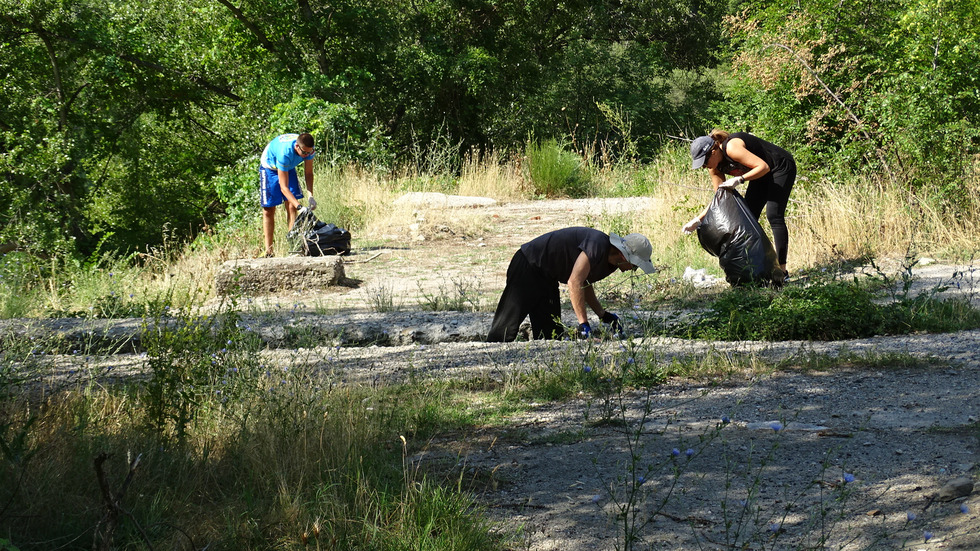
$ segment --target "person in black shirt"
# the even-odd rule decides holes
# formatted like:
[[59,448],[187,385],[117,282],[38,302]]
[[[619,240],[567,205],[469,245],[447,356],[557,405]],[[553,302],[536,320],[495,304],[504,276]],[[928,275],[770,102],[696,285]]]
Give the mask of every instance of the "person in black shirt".
[[[785,212],[796,177],[797,170],[794,158],[788,151],[746,132],[730,133],[715,129],[709,135],[696,138],[691,145],[692,169],[705,168],[709,170],[714,190],[721,188],[733,189],[741,183],[750,182],[744,194],[745,204],[757,219],[765,206],[780,269],[786,274],[788,243],[788,232],[785,220]],[[697,229],[707,210],[707,209],[682,227],[684,233],[691,233]]]
[[649,274],[655,271],[651,261],[652,247],[648,239],[640,234],[635,233],[622,237],[586,227],[570,227],[546,233],[526,243],[515,253],[508,268],[506,285],[499,302],[487,338],[488,342],[508,342],[516,340],[520,325],[526,317],[530,316],[532,336],[537,339],[561,338],[565,333],[560,317],[559,283],[567,283],[572,306],[579,324],[578,335],[586,338],[591,332],[585,308],[587,304],[603,322],[619,329],[618,317],[601,306],[591,285],[618,270],[626,271],[638,268]]

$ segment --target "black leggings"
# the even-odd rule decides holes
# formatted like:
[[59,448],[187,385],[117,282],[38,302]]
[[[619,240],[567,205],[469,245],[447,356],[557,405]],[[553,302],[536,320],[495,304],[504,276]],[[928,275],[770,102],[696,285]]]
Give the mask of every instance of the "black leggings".
[[773,233],[773,239],[779,265],[786,265],[788,246],[788,232],[785,220],[785,213],[788,203],[790,194],[796,178],[796,166],[794,161],[790,159],[760,179],[751,181],[746,190],[744,197],[747,206],[752,214],[757,218],[761,215],[762,209],[766,207],[766,216]]

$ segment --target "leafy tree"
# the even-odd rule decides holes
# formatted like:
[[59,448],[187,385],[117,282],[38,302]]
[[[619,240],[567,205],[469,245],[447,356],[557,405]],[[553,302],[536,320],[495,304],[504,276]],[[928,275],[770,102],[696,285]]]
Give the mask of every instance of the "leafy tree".
[[1,63],[6,77],[0,91],[0,178],[7,201],[0,208],[0,243],[49,254],[89,253],[106,236],[111,249],[133,249],[160,241],[167,224],[184,232],[191,221],[207,217],[208,198],[201,185],[217,163],[233,161],[226,142],[208,128],[210,119],[227,108],[221,102],[237,102],[239,98],[199,50],[188,51],[189,40],[203,41],[207,26],[195,21],[193,10],[185,12],[170,2],[155,0],[136,2],[60,2],[52,0],[1,0],[0,43],[5,51]]
[[229,213],[237,221],[252,216],[257,156],[271,135],[290,131],[313,131],[325,159],[383,165],[449,148],[518,150],[529,136],[600,140],[623,130],[605,114],[621,113],[651,152],[665,127],[689,127],[699,111],[687,108],[712,94],[695,90],[705,81],[691,76],[703,64],[712,64],[724,2],[684,0],[656,3],[639,0],[564,1],[550,0],[381,0],[377,1],[267,0],[77,0],[0,0],[0,65],[6,78],[0,88],[0,206],[0,248],[83,258],[99,248],[121,251],[151,247],[167,233],[187,235]]
[[795,148],[800,158],[811,166],[837,171],[845,167],[863,167],[882,181],[914,189],[939,185],[953,190],[965,171],[963,152],[975,149],[978,88],[974,70],[978,59],[977,3],[940,0],[894,0],[879,2],[820,0],[803,4],[748,2],[745,11],[727,20],[735,39],[734,64],[737,85],[726,92],[726,100],[717,106],[717,120],[734,129],[750,129]]

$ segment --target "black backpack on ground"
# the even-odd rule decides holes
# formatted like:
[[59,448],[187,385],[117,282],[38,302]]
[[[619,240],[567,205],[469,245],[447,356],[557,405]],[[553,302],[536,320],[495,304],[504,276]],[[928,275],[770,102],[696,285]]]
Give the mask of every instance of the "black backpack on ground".
[[331,223],[325,223],[317,219],[313,212],[307,208],[303,207],[297,213],[297,217],[292,229],[287,234],[287,238],[290,244],[290,253],[305,256],[344,255],[350,252],[351,236],[350,232]]
[[782,286],[785,274],[778,266],[777,256],[772,243],[757,220],[752,215],[740,194],[734,190],[718,189],[697,231],[700,244],[707,252],[719,258],[720,266],[726,274],[726,279],[732,286],[750,283],[759,283],[765,285]]

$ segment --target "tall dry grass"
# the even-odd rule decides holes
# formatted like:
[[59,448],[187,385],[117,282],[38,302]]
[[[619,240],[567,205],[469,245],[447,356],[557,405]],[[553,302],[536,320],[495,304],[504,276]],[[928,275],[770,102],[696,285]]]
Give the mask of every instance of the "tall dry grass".
[[[954,210],[940,192],[887,189],[864,177],[852,174],[835,181],[811,178],[804,167],[793,191],[787,217],[790,234],[788,265],[791,272],[851,260],[932,256],[944,261],[974,260],[978,255],[977,233],[980,228],[980,168],[963,182],[964,191]],[[425,175],[409,169],[392,176],[356,166],[317,166],[314,191],[320,219],[349,228],[355,237],[355,248],[395,242],[402,244],[459,235],[475,238],[500,231],[499,224],[480,209],[438,209],[396,203],[405,190],[435,190],[462,195],[488,197],[504,202],[532,200],[532,193],[520,158],[468,155],[458,175]],[[140,265],[129,270],[110,259],[90,274],[60,274],[35,293],[19,293],[23,300],[0,297],[9,316],[33,315],[32,311],[87,311],[94,297],[121,297],[121,302],[168,295],[186,304],[212,296],[216,270],[227,260],[259,257],[263,253],[261,215],[257,209],[254,222],[247,227],[201,234],[191,247],[168,246],[142,256]],[[600,212],[584,222],[605,231],[639,232],[651,238],[655,263],[673,276],[690,266],[721,275],[717,261],[702,250],[695,235],[683,235],[679,228],[710,201],[712,194],[706,173],[691,170],[685,148],[677,148],[644,165],[589,165],[590,183],[596,197],[648,197],[654,199],[645,211]],[[276,253],[281,256],[288,254],[285,213],[278,213]],[[74,288],[73,297],[60,292],[61,288]],[[759,221],[769,231],[764,215]],[[569,225],[582,222],[570,218]]]
[[[979,246],[975,237],[980,226],[980,174],[963,183],[967,192],[954,215],[939,192],[884,189],[878,182],[856,175],[836,181],[810,179],[803,169],[796,183],[786,217],[790,232],[789,267],[794,271],[849,259],[892,257],[903,258],[908,255],[931,256],[951,261],[975,258]],[[596,227],[639,232],[651,238],[656,262],[682,272],[685,266],[713,268],[716,264],[701,248],[695,235],[683,235],[679,228],[710,201],[712,193],[706,172],[691,170],[685,147],[666,151],[655,161],[642,166],[617,167],[590,165],[592,186],[597,197],[651,196],[654,200],[650,208],[642,212],[601,214],[589,221]],[[387,177],[356,167],[351,166],[318,170],[315,191],[321,206],[324,198],[357,212],[360,219],[358,234],[367,239],[411,238],[429,228],[450,226],[472,235],[494,230],[478,211],[426,209],[415,206],[396,206],[395,201],[411,181],[416,186],[421,175],[410,171]],[[531,200],[533,193],[523,171],[521,158],[506,159],[494,154],[481,158],[471,154],[466,157],[452,193],[511,201]],[[759,220],[768,233],[768,224],[764,215]]]
[[[980,242],[976,237],[980,228],[980,176],[964,182],[964,197],[954,208],[939,191],[921,190],[914,193],[908,190],[885,189],[878,182],[859,176],[852,176],[841,181],[811,180],[803,171],[795,184],[787,213],[790,241],[788,264],[792,271],[848,260],[871,258],[897,258],[929,256],[952,262],[974,260],[980,250]],[[632,177],[651,182],[650,196],[656,199],[645,215],[636,217],[636,230],[650,237],[657,258],[666,264],[682,270],[685,265],[710,267],[713,263],[697,242],[696,236],[682,234],[679,228],[711,201],[712,193],[707,173],[690,170],[685,152],[675,152],[639,169]],[[771,236],[764,212],[759,221]]]
[[526,200],[532,198],[532,189],[523,175],[521,161],[510,161],[503,159],[498,153],[491,153],[482,158],[474,152],[470,152],[464,161],[459,179],[458,190],[459,195],[487,197],[502,201]]

